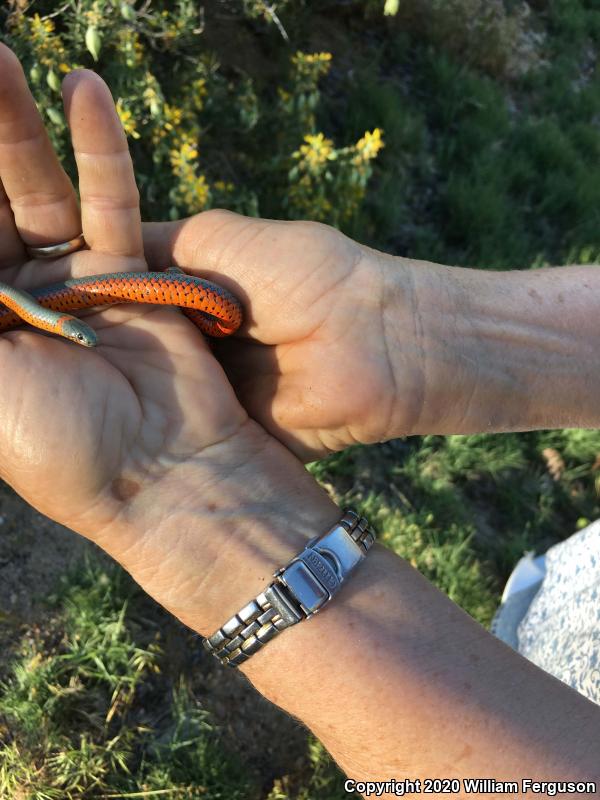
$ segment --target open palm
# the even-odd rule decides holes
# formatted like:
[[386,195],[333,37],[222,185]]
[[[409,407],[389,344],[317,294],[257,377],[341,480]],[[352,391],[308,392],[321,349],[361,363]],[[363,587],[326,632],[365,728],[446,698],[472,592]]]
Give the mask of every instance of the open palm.
[[[0,475],[43,513],[99,541],[102,528],[109,529],[127,501],[136,495],[142,485],[158,481],[176,465],[235,433],[247,419],[222,371],[196,329],[175,309],[124,305],[93,312],[87,319],[98,334],[99,345],[94,351],[26,328],[0,335]],[[65,80],[64,97],[80,178],[81,213],[74,192],[51,147],[18,61],[7,47],[0,45],[0,260],[0,280],[27,290],[71,277],[117,271],[146,269],[143,253],[138,195],[127,145],[107,87],[94,73],[76,72]],[[50,262],[27,259],[25,247],[66,241],[83,230],[89,249]],[[100,542],[115,555],[126,543]]]

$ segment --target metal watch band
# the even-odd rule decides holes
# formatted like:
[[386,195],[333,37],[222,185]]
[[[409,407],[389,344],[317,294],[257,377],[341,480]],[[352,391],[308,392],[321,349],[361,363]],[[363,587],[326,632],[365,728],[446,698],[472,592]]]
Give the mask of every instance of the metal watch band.
[[339,521],[327,532],[310,540],[304,549],[285,566],[273,573],[275,580],[261,593],[247,604],[213,634],[202,642],[207,651],[216,656],[223,665],[239,666],[284,629],[311,617],[332,599],[350,573],[366,556],[375,539],[375,534],[367,520],[350,510],[345,510]]

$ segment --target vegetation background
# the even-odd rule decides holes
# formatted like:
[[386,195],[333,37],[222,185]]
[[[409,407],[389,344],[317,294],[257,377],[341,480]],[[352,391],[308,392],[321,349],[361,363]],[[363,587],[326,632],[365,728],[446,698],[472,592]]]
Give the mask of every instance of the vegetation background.
[[[595,263],[600,247],[600,9],[597,0],[216,0],[151,1],[71,0],[65,3],[12,0],[0,6],[0,37],[20,55],[54,142],[72,176],[75,172],[60,101],[60,77],[78,65],[95,68],[110,84],[131,147],[147,219],[178,218],[216,205],[255,215],[323,220],[372,246],[401,255],[489,269],[529,269],[548,264]],[[0,494],[0,768],[0,797],[19,799],[155,797],[333,800],[344,797],[341,776],[315,738],[252,691],[240,675],[220,669],[202,650],[199,639],[163,612],[89,544],[77,543],[85,562],[73,569],[66,567],[75,537],[52,529],[5,488]],[[372,519],[384,540],[484,625],[489,624],[505,579],[524,550],[541,551],[599,516],[600,432],[569,430],[519,434],[409,438],[370,447],[356,447],[309,467],[337,501],[355,506]],[[42,565],[51,548],[55,560],[43,576],[27,560],[33,551]],[[20,593],[7,589],[16,573],[22,578]],[[40,594],[55,581],[49,597]]]

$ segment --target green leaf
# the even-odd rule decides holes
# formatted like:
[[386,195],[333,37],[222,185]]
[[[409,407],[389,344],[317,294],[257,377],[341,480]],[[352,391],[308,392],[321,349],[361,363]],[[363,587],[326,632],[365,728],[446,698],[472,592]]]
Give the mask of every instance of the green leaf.
[[59,110],[53,107],[47,107],[46,112],[53,124],[60,126],[63,124],[63,119],[62,115]]
[[135,8],[134,10],[133,6],[126,2],[122,2],[120,8],[120,12],[123,18],[128,21],[134,21],[136,17]]
[[85,36],[85,43],[88,50],[97,62],[100,53],[102,42],[100,35],[94,26],[90,26],[86,31]]
[[59,92],[61,87],[61,83],[60,79],[53,69],[50,69],[47,75],[46,80],[49,87],[54,91]]
[[38,64],[34,64],[31,68],[29,73],[30,79],[32,83],[37,84],[41,77],[41,71]]

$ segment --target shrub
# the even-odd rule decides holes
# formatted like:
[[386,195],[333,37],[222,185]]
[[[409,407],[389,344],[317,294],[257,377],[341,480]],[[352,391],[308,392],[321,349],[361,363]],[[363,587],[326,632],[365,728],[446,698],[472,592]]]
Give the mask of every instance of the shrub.
[[[61,78],[72,69],[91,66],[109,83],[133,156],[146,218],[176,218],[215,206],[225,206],[245,213],[315,219],[337,225],[349,220],[362,203],[371,173],[371,163],[383,145],[380,129],[365,132],[356,143],[338,147],[318,126],[316,116],[320,102],[319,83],[329,70],[332,54],[295,52],[279,70],[277,91],[266,81],[258,80],[246,71],[223,68],[210,48],[204,44],[205,24],[199,1],[181,0],[175,4],[156,2],[137,9],[132,1],[84,0],[53,13],[51,3],[36,3],[36,12],[16,5],[6,21],[5,41],[16,51],[27,71],[34,96],[50,130],[52,141],[62,156],[69,157],[68,136],[60,99]],[[238,15],[275,22],[286,35],[277,13],[287,4],[247,0],[236,4]],[[73,176],[75,166],[68,158],[68,169]]]

